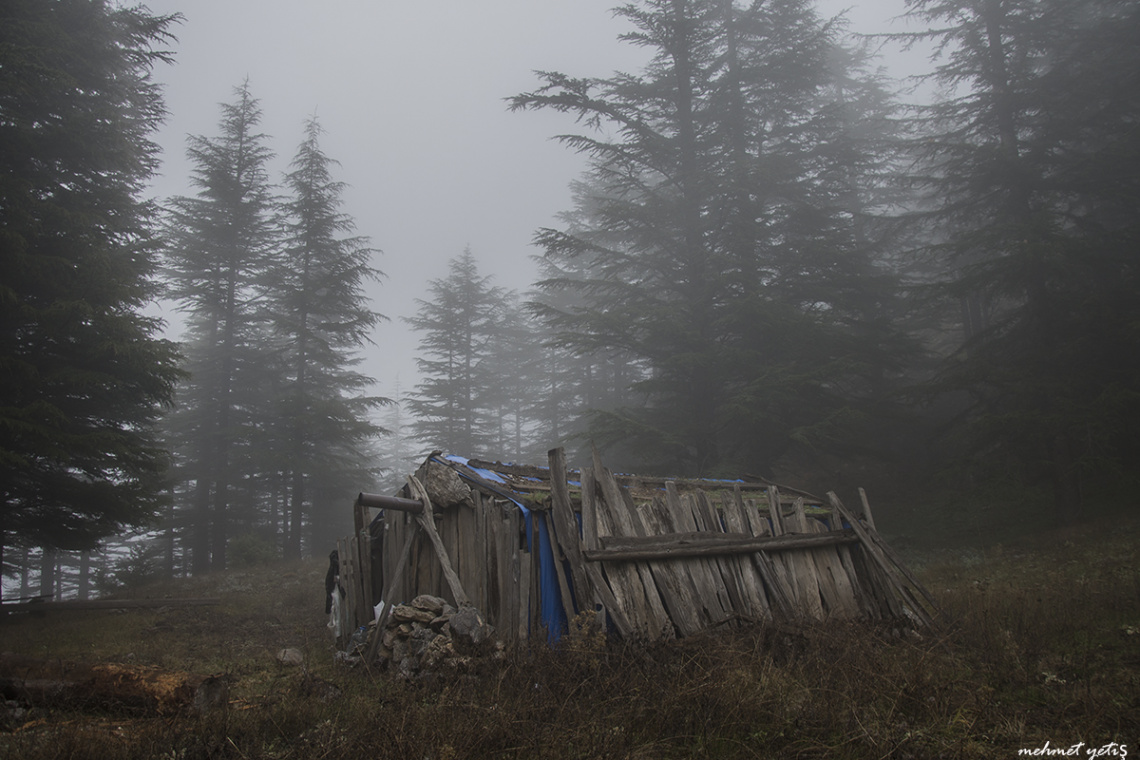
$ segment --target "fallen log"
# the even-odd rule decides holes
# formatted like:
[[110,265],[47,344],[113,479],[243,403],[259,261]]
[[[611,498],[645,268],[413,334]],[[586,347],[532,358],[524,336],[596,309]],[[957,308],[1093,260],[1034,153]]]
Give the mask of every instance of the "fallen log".
[[164,607],[177,608],[199,606],[211,606],[220,604],[220,598],[183,598],[181,599],[107,599],[50,601],[38,600],[24,602],[0,604],[0,613],[19,612],[96,610],[111,609],[162,608]]
[[228,686],[219,676],[193,674],[112,663],[94,665],[56,660],[45,660],[17,654],[0,653],[0,694],[4,699],[21,701],[31,705],[52,706],[97,706],[104,709],[117,707],[166,714],[186,711],[202,714],[228,705]]

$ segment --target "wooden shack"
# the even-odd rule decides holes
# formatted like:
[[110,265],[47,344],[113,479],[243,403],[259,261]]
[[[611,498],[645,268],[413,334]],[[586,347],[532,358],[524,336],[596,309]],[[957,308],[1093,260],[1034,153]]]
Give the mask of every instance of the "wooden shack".
[[610,473],[595,453],[592,466],[568,471],[562,449],[554,449],[546,467],[506,464],[432,453],[397,496],[361,494],[354,505],[356,532],[339,546],[345,630],[353,630],[386,616],[392,605],[426,594],[441,597],[456,607],[474,605],[508,644],[536,636],[557,638],[577,615],[598,614],[611,632],[626,638],[649,641],[688,636],[721,626],[768,621],[854,619],[899,621],[916,628],[934,625],[934,602],[877,532],[863,491],[858,517],[832,492],[823,498],[753,478],[737,480],[662,479]]

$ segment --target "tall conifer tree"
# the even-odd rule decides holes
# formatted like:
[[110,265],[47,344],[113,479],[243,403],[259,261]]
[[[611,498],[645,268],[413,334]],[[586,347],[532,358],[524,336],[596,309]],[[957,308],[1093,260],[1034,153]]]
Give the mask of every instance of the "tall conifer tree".
[[154,296],[154,207],[141,196],[158,163],[158,150],[150,136],[165,115],[159,89],[151,79],[153,66],[170,58],[164,50],[174,19],[93,0],[13,0],[0,4],[0,446],[0,546],[89,549],[102,538],[151,519],[158,507],[166,458],[155,441],[154,423],[162,407],[170,402],[177,371],[174,344],[158,338],[161,322],[140,313]]
[[914,178],[927,193],[931,210],[914,216],[937,234],[924,252],[940,266],[946,295],[961,301],[964,341],[947,362],[936,386],[946,392],[966,392],[970,400],[961,420],[963,459],[984,474],[1050,483],[1059,512],[1072,515],[1082,499],[1082,471],[1136,462],[1140,348],[1136,338],[1138,282],[1135,263],[1138,236],[1136,123],[1140,122],[1139,50],[1140,6],[1113,0],[915,0],[910,13],[939,30],[929,33],[945,52],[933,76],[948,94],[918,114],[923,173]]
[[273,155],[258,127],[262,111],[247,82],[234,90],[234,102],[223,105],[218,137],[192,136],[187,151],[193,166],[192,182],[198,189],[197,196],[174,198],[170,205],[167,265],[171,295],[186,314],[187,326],[184,349],[189,377],[178,392],[179,412],[171,422],[174,440],[186,449],[184,477],[192,484],[191,524],[194,573],[225,568],[231,508],[256,468],[250,465],[251,439],[262,420],[260,408],[272,394],[267,375],[268,331],[264,297],[270,274],[280,253],[276,200],[266,167]]
[[289,483],[289,523],[285,545],[287,558],[301,557],[301,535],[305,514],[309,515],[314,540],[335,539],[337,524],[328,497],[339,492],[346,498],[361,489],[372,466],[369,444],[382,430],[368,419],[370,411],[390,401],[366,393],[374,381],[354,369],[359,363],[358,349],[370,339],[370,331],[383,317],[370,309],[364,286],[381,275],[370,265],[374,252],[365,238],[354,235],[356,223],[341,210],[344,184],[333,179],[331,172],[336,163],[320,149],[320,124],[312,117],[285,181],[291,195],[284,207],[287,225],[283,259],[273,271],[268,300],[276,350],[275,365],[281,368],[281,385],[273,425],[278,429],[279,464]]
[[653,51],[644,72],[590,80],[548,72],[541,89],[514,97],[515,109],[548,108],[570,114],[592,131],[560,138],[591,158],[588,201],[575,229],[541,231],[537,239],[552,259],[580,262],[573,268],[589,273],[587,280],[553,283],[576,289],[585,300],[556,316],[559,329],[582,351],[629,351],[647,370],[635,387],[648,401],[645,407],[599,413],[593,434],[632,443],[654,469],[697,474],[768,468],[797,442],[807,447],[834,444],[867,409],[866,375],[883,372],[866,361],[881,355],[893,329],[873,316],[891,300],[890,276],[880,263],[868,220],[876,203],[852,174],[875,163],[877,145],[851,128],[859,119],[885,124],[884,99],[865,96],[875,88],[838,43],[839,28],[820,19],[805,0],[737,4],[729,0],[645,0],[617,10],[635,26],[623,39]]
[[496,336],[496,325],[508,299],[502,289],[491,284],[492,277],[480,275],[477,262],[469,247],[462,254],[450,261],[448,275],[429,284],[429,300],[416,299],[419,307],[417,315],[406,320],[420,335],[420,357],[416,361],[423,377],[407,404],[416,417],[415,428],[418,437],[430,446],[469,456],[485,456],[493,453],[495,424],[489,414],[494,405],[491,395],[496,373],[504,369],[489,366],[490,342]]

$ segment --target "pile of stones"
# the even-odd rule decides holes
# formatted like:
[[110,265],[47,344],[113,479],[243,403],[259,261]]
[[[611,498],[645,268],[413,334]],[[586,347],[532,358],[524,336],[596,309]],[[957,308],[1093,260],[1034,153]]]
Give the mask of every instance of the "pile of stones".
[[488,660],[503,658],[503,644],[494,636],[494,628],[487,623],[475,607],[463,606],[457,610],[441,598],[429,595],[419,595],[409,603],[394,606],[382,631],[378,657],[380,663],[408,679],[446,670],[465,672]]

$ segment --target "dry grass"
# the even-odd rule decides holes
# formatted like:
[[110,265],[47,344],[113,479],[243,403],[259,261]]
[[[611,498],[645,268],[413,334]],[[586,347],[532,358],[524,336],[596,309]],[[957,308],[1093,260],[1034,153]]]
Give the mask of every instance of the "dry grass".
[[[205,717],[152,717],[112,709],[75,711],[35,708],[0,732],[0,758],[402,758],[444,760],[475,758],[1011,758],[1020,748],[1125,743],[1133,756],[1140,733],[1140,523],[1077,535],[1053,535],[1030,544],[936,557],[920,573],[950,614],[952,624],[938,635],[911,636],[891,628],[854,624],[750,629],[705,636],[647,649],[585,637],[552,649],[541,645],[517,652],[490,671],[412,684],[335,665],[321,609],[323,566],[275,567],[226,577],[196,580],[154,593],[224,597],[220,607],[110,613],[57,613],[0,623],[0,649],[47,657],[93,661],[116,661],[227,675],[233,701],[229,710]],[[272,654],[289,645],[304,651],[309,674],[335,683],[343,693],[329,702],[304,688],[302,672],[277,665]]]

